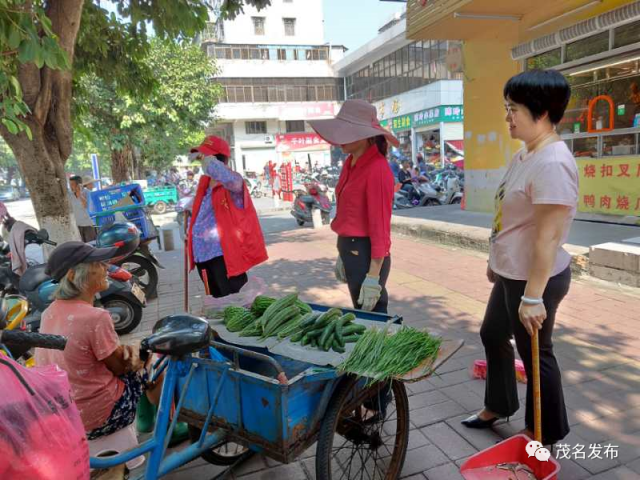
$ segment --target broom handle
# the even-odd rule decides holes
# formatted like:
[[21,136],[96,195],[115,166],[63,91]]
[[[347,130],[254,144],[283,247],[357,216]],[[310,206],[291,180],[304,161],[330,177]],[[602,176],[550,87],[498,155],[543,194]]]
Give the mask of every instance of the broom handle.
[[189,282],[188,278],[189,270],[189,259],[188,242],[188,238],[189,228],[188,230],[189,215],[188,210],[185,210],[184,227],[184,270],[183,274],[184,278],[184,309],[186,313],[189,313]]
[[539,350],[539,341],[538,330],[534,328],[534,333],[531,338],[532,354],[533,386],[534,419],[534,439],[542,444],[541,405],[541,394],[540,373]]

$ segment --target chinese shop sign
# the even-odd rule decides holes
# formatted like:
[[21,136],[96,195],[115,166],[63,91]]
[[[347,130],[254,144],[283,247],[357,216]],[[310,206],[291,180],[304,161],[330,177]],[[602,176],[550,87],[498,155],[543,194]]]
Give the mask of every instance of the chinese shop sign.
[[388,127],[395,132],[403,131],[426,126],[435,125],[442,122],[450,123],[453,122],[462,122],[464,118],[464,110],[462,105],[454,105],[452,106],[442,106],[433,108],[410,114],[397,117],[381,122],[383,126]]
[[580,182],[579,212],[640,216],[640,168],[640,156],[602,159],[577,160],[579,172]]
[[330,145],[315,133],[295,133],[293,134],[286,134],[276,135],[276,145],[277,151],[283,152],[288,151],[323,150],[328,149]]

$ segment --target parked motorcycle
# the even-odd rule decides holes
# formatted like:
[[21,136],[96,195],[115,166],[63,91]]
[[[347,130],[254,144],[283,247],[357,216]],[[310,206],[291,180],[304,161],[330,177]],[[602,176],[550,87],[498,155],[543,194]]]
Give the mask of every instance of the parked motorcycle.
[[[138,248],[134,250],[132,254],[114,263],[123,268],[129,272],[137,279],[137,283],[144,292],[146,298],[150,299],[157,298],[157,289],[159,278],[157,268],[165,269],[151,251],[149,246],[153,239],[153,237],[139,241]],[[140,237],[140,233],[137,227],[133,223],[127,222],[117,222],[104,227],[99,231],[96,246],[102,248],[116,246],[122,242],[131,242],[135,236]]]
[[330,223],[331,203],[326,194],[326,187],[315,182],[305,184],[305,190],[299,190],[295,191],[296,197],[293,202],[293,206],[291,213],[296,220],[299,226],[303,226],[304,224],[313,222],[313,211],[318,208],[321,213],[322,223],[326,225]]
[[409,193],[404,190],[400,189],[394,192],[393,209],[405,209],[414,208],[416,205],[411,201],[409,197]]
[[260,181],[255,178],[244,178],[251,197],[255,198],[259,198],[263,197],[262,184]]
[[[125,334],[134,330],[139,324],[142,318],[142,309],[145,305],[146,299],[143,291],[133,280],[130,274],[120,267],[113,265],[109,267],[109,288],[96,296],[96,305],[101,307],[108,311],[112,318],[116,332],[120,334]],[[40,326],[41,314],[53,301],[53,296],[57,288],[57,283],[45,273],[46,264],[39,264],[28,268],[21,277],[13,272],[10,265],[0,267],[0,287],[2,291],[2,296],[10,294],[19,294],[24,296],[29,303],[30,310],[25,320],[27,327],[30,331],[38,331]],[[50,241],[47,230],[30,230],[25,233],[25,244],[49,245],[56,246],[55,242]],[[137,241],[120,246],[123,255],[129,255],[131,251],[137,247]]]

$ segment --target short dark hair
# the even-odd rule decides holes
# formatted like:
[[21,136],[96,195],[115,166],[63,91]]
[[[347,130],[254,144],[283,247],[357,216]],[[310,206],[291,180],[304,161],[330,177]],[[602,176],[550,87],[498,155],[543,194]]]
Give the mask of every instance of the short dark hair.
[[82,184],[82,177],[77,175],[73,175],[75,176],[71,176],[69,179],[70,182],[74,182],[78,184]]
[[551,123],[555,125],[559,124],[563,117],[571,96],[571,88],[564,75],[555,70],[546,70],[534,69],[519,74],[511,78],[504,87],[504,98],[526,106],[530,111],[535,121],[547,112]]

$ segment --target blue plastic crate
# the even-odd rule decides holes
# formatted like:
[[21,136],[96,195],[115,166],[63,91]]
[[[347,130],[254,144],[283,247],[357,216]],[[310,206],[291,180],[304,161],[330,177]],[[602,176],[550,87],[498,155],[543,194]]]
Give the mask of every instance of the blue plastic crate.
[[131,195],[132,191],[139,200],[140,205],[144,206],[145,202],[143,190],[139,184],[127,184],[125,185],[119,185],[95,191],[90,192],[88,206],[88,212],[92,215],[109,211],[117,211],[116,204],[123,198]]
[[[148,224],[144,209],[145,208],[139,208],[135,209],[132,209],[122,212],[126,219],[137,226],[141,233],[140,239],[143,240],[149,238],[150,233]],[[115,222],[115,215],[118,211],[116,208],[111,215],[103,215],[93,218],[97,226],[102,227],[109,225]]]

